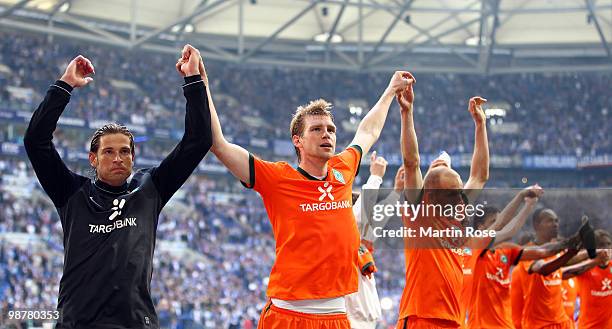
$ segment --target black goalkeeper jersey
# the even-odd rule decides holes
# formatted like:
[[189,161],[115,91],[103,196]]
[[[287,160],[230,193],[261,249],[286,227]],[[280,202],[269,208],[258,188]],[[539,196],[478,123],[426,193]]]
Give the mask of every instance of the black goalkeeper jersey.
[[24,138],[26,150],[40,183],[55,205],[59,214],[64,234],[64,267],[60,285],[58,307],[62,312],[62,317],[56,328],[160,328],[150,293],[150,285],[153,268],[152,264],[159,214],[166,203],[187,179],[211,147],[212,140],[210,110],[204,83],[199,76],[185,78],[184,94],[187,101],[184,136],[172,152],[156,167],[136,171],[123,186],[111,186],[98,180],[93,181],[69,170],[61,159],[52,142],[52,136],[59,118],[69,101],[72,89],[67,83],[58,80],[49,89],[45,98],[33,115]]

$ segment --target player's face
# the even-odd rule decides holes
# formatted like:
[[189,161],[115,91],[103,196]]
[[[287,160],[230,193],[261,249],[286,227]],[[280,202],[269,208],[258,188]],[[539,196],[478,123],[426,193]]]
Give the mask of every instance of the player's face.
[[538,230],[542,235],[550,240],[554,239],[554,238],[558,237],[559,229],[559,219],[557,215],[554,211],[550,210],[545,210],[540,214],[541,220],[538,226]]
[[497,218],[498,214],[497,212],[487,215],[484,222],[480,228],[483,229],[485,229],[491,227]]
[[133,157],[130,146],[130,140],[128,136],[121,133],[105,135],[100,138],[100,143],[97,153],[90,152],[89,159],[92,166],[96,168],[97,177],[102,181],[113,186],[119,186],[123,184],[131,174],[133,166]]
[[336,138],[336,127],[330,117],[326,116],[305,116],[305,126],[302,136],[294,140],[294,142],[300,151],[302,159],[307,158],[315,158],[322,159],[326,161],[330,159],[335,154]]
[[609,236],[603,235],[601,235],[598,240],[597,243],[597,248],[600,249],[611,249],[612,251],[612,240]]

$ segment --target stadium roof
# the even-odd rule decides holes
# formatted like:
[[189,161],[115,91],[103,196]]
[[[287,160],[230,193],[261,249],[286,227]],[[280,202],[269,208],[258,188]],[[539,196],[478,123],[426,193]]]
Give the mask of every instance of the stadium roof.
[[182,44],[188,42],[202,48],[204,57],[244,63],[263,63],[310,67],[364,71],[388,71],[405,67],[415,71],[494,74],[524,72],[585,71],[612,70],[610,43],[612,36],[612,0],[263,0],[52,0],[0,0],[0,27],[85,40],[130,48],[138,48],[175,54]]

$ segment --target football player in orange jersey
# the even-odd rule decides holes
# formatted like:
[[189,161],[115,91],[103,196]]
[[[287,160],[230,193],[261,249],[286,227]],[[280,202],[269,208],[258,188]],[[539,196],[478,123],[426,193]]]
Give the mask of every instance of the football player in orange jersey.
[[[580,241],[579,232],[570,238],[548,243],[541,246],[532,246],[524,247],[511,243],[502,243],[495,248],[487,249],[479,254],[474,275],[473,297],[470,304],[468,313],[469,317],[468,326],[475,329],[496,328],[515,328],[512,315],[510,288],[510,267],[522,261],[541,259],[555,255],[560,251],[567,248],[576,248]],[[486,216],[484,222],[474,222],[481,227],[492,226],[495,217],[493,212],[492,216]],[[532,209],[534,205],[534,198],[526,197],[526,202],[531,204]],[[521,283],[513,279],[512,284],[517,285],[517,289],[522,288]],[[526,214],[523,214],[522,222],[526,220]],[[521,301],[524,296],[520,295]],[[526,206],[521,212],[525,211]]]
[[578,293],[579,288],[577,282],[573,277],[568,279],[564,279],[562,283],[562,295],[563,301],[562,299],[564,309],[569,318],[575,321],[576,304]]
[[612,256],[612,236],[609,232],[600,229],[595,231],[595,235],[597,243],[597,258],[590,260],[568,267],[564,273],[565,277],[575,275],[579,292],[581,302],[580,309],[580,314],[578,320],[578,329],[587,329],[612,328],[612,312],[609,311],[612,304],[612,261],[610,257]]
[[[484,278],[474,276],[477,266],[483,267],[483,263],[491,257],[484,257],[487,250],[495,250],[495,246],[509,239],[517,233],[524,224],[528,217],[535,207],[537,200],[543,193],[542,188],[536,184],[520,191],[504,208],[501,212],[496,208],[491,206],[484,207],[483,214],[474,216],[472,226],[478,230],[496,230],[495,240],[490,243],[486,248],[482,248],[474,249],[466,248],[470,255],[464,258],[464,264],[463,268],[464,278],[461,296],[462,304],[462,317],[477,301],[473,297],[473,293],[479,291],[473,285]],[[475,309],[468,313],[473,328],[475,323],[479,322]],[[525,205],[520,212],[518,210],[524,200]],[[480,270],[480,276],[485,274]]]
[[[523,288],[523,278],[529,273],[521,266],[515,266],[512,271],[511,280],[510,293],[512,313],[512,321],[515,329],[522,329],[522,316],[524,303]],[[530,234],[525,234],[519,238],[518,244],[525,247],[533,245],[534,235],[529,233]]]
[[349,147],[336,155],[336,129],[330,109],[332,105],[323,100],[317,100],[298,108],[293,117],[290,127],[291,139],[297,155],[297,169],[285,162],[267,162],[256,157],[240,146],[230,143],[224,138],[219,120],[209,92],[213,135],[213,145],[211,150],[217,157],[246,187],[254,189],[261,195],[271,223],[276,243],[276,257],[270,276],[267,293],[269,299],[261,314],[258,327],[268,329],[284,329],[351,328],[347,316],[344,296],[356,292],[358,287],[358,262],[359,234],[352,211],[352,185],[358,172],[362,154],[366,154],[377,140],[384,125],[389,108],[396,94],[408,88],[416,80],[409,72],[399,71],[394,73],[387,87],[378,101],[362,120]]
[[[448,241],[432,239],[424,242],[432,245],[414,245],[416,239],[405,239],[406,283],[400,304],[397,328],[401,329],[412,328],[461,328],[464,322],[463,309],[460,298],[463,282],[463,263],[464,253],[462,248],[448,248]],[[433,204],[447,203],[466,204],[466,198],[475,198],[471,193],[484,187],[489,175],[489,156],[485,114],[481,106],[487,101],[479,96],[470,99],[468,109],[475,123],[475,143],[469,180],[464,185],[458,173],[450,168],[450,161],[444,154],[438,159],[433,161],[424,178],[420,169],[420,158],[413,118],[414,91],[411,86],[397,97],[401,112],[401,143],[403,162],[405,169],[405,196],[407,201],[412,203]],[[458,228],[461,224],[444,216],[424,216],[413,221],[404,219],[405,226],[413,225],[417,222],[426,223],[444,229]],[[468,195],[464,194],[464,189],[468,190]]]
[[[587,256],[585,251],[578,256],[578,246],[573,246],[563,253],[533,262],[522,262],[521,264],[529,275],[525,276],[523,284],[524,306],[522,320],[522,328],[539,328],[570,329],[574,327],[573,320],[568,317],[563,307],[562,292],[562,280],[583,272],[587,269],[581,266],[564,268],[569,262],[580,262],[585,260]],[[558,237],[559,219],[556,213],[550,209],[538,209],[533,217],[533,224],[536,234],[535,246],[550,242]],[[588,225],[588,220],[583,220],[583,227]],[[576,233],[571,239],[577,238],[580,233]]]

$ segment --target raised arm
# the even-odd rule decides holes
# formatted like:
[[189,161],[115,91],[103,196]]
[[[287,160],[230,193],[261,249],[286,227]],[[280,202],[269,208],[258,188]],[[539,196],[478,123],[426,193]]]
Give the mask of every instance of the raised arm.
[[567,264],[569,260],[573,258],[579,251],[576,249],[569,249],[560,256],[554,259],[549,261],[539,260],[533,263],[529,269],[529,274],[536,273],[541,275],[546,276],[552,273]]
[[563,275],[562,278],[564,280],[580,275],[597,266],[603,265],[607,264],[610,258],[610,251],[606,249],[597,249],[597,257],[593,259],[588,259],[574,265],[563,267],[562,270]]
[[401,130],[400,141],[402,157],[402,161],[404,169],[404,186],[406,194],[406,199],[411,202],[416,202],[419,192],[423,185],[423,179],[420,167],[420,158],[416,133],[414,125],[413,115],[414,93],[412,84],[405,91],[396,95],[396,99],[400,106],[401,120]]
[[517,193],[509,203],[504,208],[498,215],[496,221],[487,229],[496,230],[500,230],[504,228],[512,219],[516,213],[525,198],[540,198],[543,193],[543,189],[538,185],[530,186],[524,189]]
[[506,225],[504,225],[502,229],[496,232],[495,245],[505,241],[509,240],[517,233],[518,233],[525,223],[530,214],[532,213],[538,201],[538,196],[534,195],[535,196],[529,196],[524,198],[525,202],[524,206],[516,216]]
[[378,101],[360,122],[353,140],[349,145],[358,145],[361,147],[363,154],[368,153],[370,149],[378,139],[385,123],[389,108],[394,96],[398,93],[403,91],[415,81],[410,77],[408,72],[402,71],[396,71],[392,77],[387,87]]
[[[250,155],[248,151],[241,146],[228,142],[225,138],[223,134],[219,118],[214,104],[209,86],[207,89],[207,95],[208,103],[210,108],[212,137],[213,142],[211,150],[219,160],[236,178],[252,187],[249,161],[250,163]],[[202,75],[202,79],[208,83],[208,78],[204,66],[203,61],[200,57],[200,74]]]
[[207,87],[200,74],[199,66],[200,60],[199,51],[190,45],[186,45],[183,50],[182,56],[177,65],[179,72],[184,78],[183,92],[186,99],[185,130],[182,138],[172,151],[164,159],[159,166],[153,169],[151,173],[153,181],[157,188],[164,204],[170,199],[173,194],[177,191],[193,172],[211,147],[212,141],[210,108],[206,91]]
[[[486,126],[486,116],[482,107],[482,104],[486,103],[486,99],[477,96],[470,99],[468,108],[475,124],[475,134],[474,149],[470,171],[470,176],[464,187],[467,190],[475,190],[482,189],[485,185],[489,177],[489,155],[488,140]],[[476,198],[470,195],[470,200],[476,200]]]
[[573,249],[577,249],[579,245],[580,241],[579,237],[564,239],[563,240],[550,242],[542,245],[525,247],[522,254],[521,261],[536,260],[550,257],[555,255],[564,250],[569,248]]
[[94,80],[87,76],[94,73],[94,67],[88,59],[80,55],[69,63],[62,77],[50,86],[44,99],[32,116],[24,137],[24,144],[26,152],[41,185],[56,207],[62,207],[73,193],[88,179],[69,170],[55,148],[52,140],[59,118],[69,102],[73,88],[83,87]]

